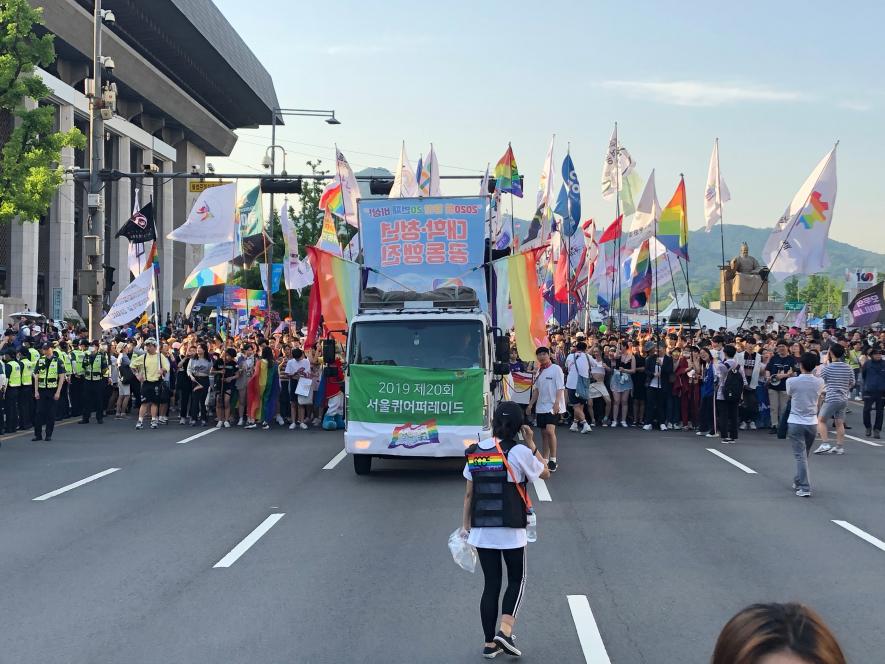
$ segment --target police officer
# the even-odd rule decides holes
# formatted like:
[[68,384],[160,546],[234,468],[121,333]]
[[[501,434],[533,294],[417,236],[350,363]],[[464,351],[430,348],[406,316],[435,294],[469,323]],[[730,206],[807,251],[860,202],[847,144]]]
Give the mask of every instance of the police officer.
[[65,374],[62,386],[61,396],[57,405],[57,414],[59,419],[63,419],[71,416],[70,399],[70,378],[72,370],[71,358],[69,352],[69,347],[67,341],[60,341],[55,352],[57,356],[62,363]]
[[89,342],[85,339],[80,339],[75,342],[77,347],[72,347],[71,356],[71,362],[72,372],[70,376],[69,395],[70,395],[71,411],[71,416],[78,416],[82,415],[84,394],[84,373],[83,364]]
[[7,390],[6,389],[5,410],[6,417],[5,426],[5,433],[13,433],[17,430],[19,419],[18,415],[19,397],[19,392],[21,388],[21,365],[15,358],[15,351],[9,347],[5,352],[6,360]]
[[7,385],[7,381],[6,366],[3,360],[3,354],[0,352],[0,431],[3,431],[3,419],[5,416],[5,401]]
[[109,364],[107,354],[100,347],[98,341],[92,341],[83,360],[84,384],[84,390],[82,402],[82,416],[79,424],[88,424],[93,410],[96,414],[96,419],[99,424],[103,423],[103,418],[106,404],[105,393],[106,386],[109,381]]
[[18,361],[21,367],[21,389],[19,390],[18,407],[19,424],[18,429],[23,430],[30,428],[32,425],[34,398],[33,400],[32,379],[32,374],[34,366],[30,360],[30,356],[27,349],[23,348],[18,351]]
[[55,417],[55,407],[61,396],[65,375],[64,365],[60,357],[54,353],[52,345],[45,342],[42,347],[43,354],[36,366],[34,372],[33,391],[36,404],[36,409],[33,441],[43,440],[43,429],[45,425],[46,441],[50,441],[54,429]]

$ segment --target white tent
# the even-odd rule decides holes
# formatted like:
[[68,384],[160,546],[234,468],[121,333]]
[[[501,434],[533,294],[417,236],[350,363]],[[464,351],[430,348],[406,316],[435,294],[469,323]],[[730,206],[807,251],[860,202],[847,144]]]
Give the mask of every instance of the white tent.
[[705,326],[709,329],[717,330],[722,327],[731,330],[735,330],[740,322],[738,317],[729,317],[728,319],[724,316],[701,306],[685,293],[676,294],[675,298],[666,309],[660,312],[659,318],[665,326],[670,315],[674,309],[681,308],[698,308],[699,314],[695,326]]

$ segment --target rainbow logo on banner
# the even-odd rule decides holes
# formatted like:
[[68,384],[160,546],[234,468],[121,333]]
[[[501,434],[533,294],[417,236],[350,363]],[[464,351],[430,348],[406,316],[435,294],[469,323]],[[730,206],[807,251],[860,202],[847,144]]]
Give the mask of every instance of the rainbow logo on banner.
[[822,200],[820,192],[814,191],[811,196],[810,201],[810,208],[806,208],[800,216],[799,221],[805,228],[809,230],[813,227],[814,223],[824,222],[826,218],[825,211],[829,209],[829,203]]
[[471,473],[484,472],[502,472],[505,468],[503,455],[494,450],[489,452],[479,452],[467,455],[467,464]]
[[437,424],[435,418],[416,425],[409,423],[393,428],[393,435],[389,445],[389,449],[400,447],[411,449],[428,444],[438,444],[439,440]]

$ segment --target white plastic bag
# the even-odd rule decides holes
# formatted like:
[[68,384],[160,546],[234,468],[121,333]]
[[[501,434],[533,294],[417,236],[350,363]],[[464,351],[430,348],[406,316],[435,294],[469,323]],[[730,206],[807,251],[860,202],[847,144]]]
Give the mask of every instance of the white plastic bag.
[[475,572],[478,557],[475,547],[467,542],[467,533],[463,528],[459,528],[452,532],[448,539],[448,546],[451,553],[456,564],[463,569],[471,573]]

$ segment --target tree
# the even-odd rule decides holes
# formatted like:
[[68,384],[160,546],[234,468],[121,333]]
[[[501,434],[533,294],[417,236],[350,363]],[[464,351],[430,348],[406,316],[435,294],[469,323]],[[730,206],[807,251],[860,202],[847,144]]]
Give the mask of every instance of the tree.
[[[54,107],[47,105],[28,110],[27,100],[43,101],[51,92],[35,73],[35,68],[50,65],[55,58],[52,34],[38,36],[34,26],[42,24],[42,10],[31,8],[27,0],[1,0],[0,5],[0,146],[0,222],[8,222],[17,217],[24,221],[37,221],[46,211],[56,190],[62,181],[63,173],[60,163],[60,152],[63,147],[84,148],[86,139],[75,127],[67,132],[53,131]],[[11,131],[2,132],[3,124],[10,124],[13,119],[19,121]]]
[[811,275],[804,287],[799,290],[799,300],[806,302],[810,311],[819,316],[829,313],[837,314],[841,305],[841,287],[840,282],[825,275]]
[[720,295],[720,288],[717,286],[702,294],[700,301],[701,306],[708,307],[711,301],[718,300]]
[[793,276],[793,277],[784,282],[785,296],[785,300],[794,302],[799,300],[799,280],[797,276]]

